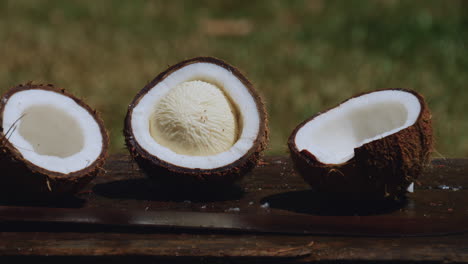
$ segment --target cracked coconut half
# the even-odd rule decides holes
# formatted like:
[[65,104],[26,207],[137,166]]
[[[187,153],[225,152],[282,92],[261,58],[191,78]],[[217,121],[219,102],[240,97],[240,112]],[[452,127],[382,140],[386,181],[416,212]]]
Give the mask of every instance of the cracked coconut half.
[[372,92],[351,98],[336,107],[312,117],[302,123],[294,130],[289,139],[288,144],[295,166],[307,182],[317,191],[336,194],[341,194],[347,197],[369,197],[398,199],[404,195],[407,189],[414,180],[420,176],[429,159],[433,144],[431,116],[422,96],[413,91],[398,89],[391,89]]
[[268,132],[266,114],[263,102],[249,81],[234,67],[220,60],[209,57],[198,57],[174,65],[159,75],[139,92],[129,107],[126,119],[124,132],[128,149],[138,163],[148,175],[166,181],[178,184],[200,184],[207,186],[232,183],[254,167],[266,145]]
[[44,199],[73,194],[81,189],[95,177],[101,169],[107,152],[108,138],[102,121],[92,109],[82,101],[63,90],[50,85],[37,85],[29,83],[25,85],[20,85],[9,90],[2,97],[0,107],[0,133],[1,141],[0,164],[2,182],[0,196],[15,199]]

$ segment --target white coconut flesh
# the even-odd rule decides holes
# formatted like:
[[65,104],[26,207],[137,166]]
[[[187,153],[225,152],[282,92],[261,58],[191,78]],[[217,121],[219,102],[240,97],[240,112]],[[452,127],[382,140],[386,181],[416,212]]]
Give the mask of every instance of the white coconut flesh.
[[21,154],[25,159],[39,167],[47,170],[66,174],[81,170],[93,163],[100,155],[103,145],[100,127],[90,113],[72,99],[64,95],[55,92],[38,89],[32,89],[15,93],[8,100],[4,108],[3,119],[3,130],[6,138]]
[[319,115],[298,130],[295,139],[295,143],[299,151],[306,150],[315,156],[319,162],[326,164],[339,164],[347,162],[354,157],[354,149],[372,141],[378,140],[402,130],[414,124],[417,120],[420,114],[421,108],[421,104],[416,96],[408,92],[396,90],[386,90],[371,93],[351,99],[323,114]]
[[256,102],[245,85],[234,75],[224,68],[211,63],[200,62],[188,65],[173,72],[153,87],[142,97],[134,108],[131,117],[131,123],[135,140],[150,154],[173,165],[188,168],[211,169],[222,167],[236,161],[245,155],[253,145],[257,137],[260,126],[260,114],[257,109]]
[[179,154],[198,156],[206,156],[213,155],[227,150],[236,142],[238,132],[236,111],[227,98],[219,88],[212,84],[201,81],[188,81],[180,84],[173,88],[157,103],[156,108],[150,120],[150,134],[158,143],[170,149]]

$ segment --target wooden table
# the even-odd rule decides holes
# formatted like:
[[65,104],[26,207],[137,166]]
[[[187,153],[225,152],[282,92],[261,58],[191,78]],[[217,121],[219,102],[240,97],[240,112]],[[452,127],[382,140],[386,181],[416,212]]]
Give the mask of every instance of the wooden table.
[[[43,261],[49,263],[76,263],[80,262],[123,263],[140,261],[190,263],[306,263],[316,261],[320,263],[379,262],[468,262],[468,234],[444,236],[414,237],[380,237],[292,236],[286,235],[186,232],[187,233],[164,231],[147,233],[141,230],[71,230],[58,226],[54,229],[39,230],[37,226],[12,230],[7,227],[0,227],[0,263],[9,263],[13,261]],[[322,215],[355,214],[365,215],[374,214],[404,215],[430,217],[443,215],[449,217],[455,216],[468,218],[468,159],[437,159],[432,162],[431,169],[421,178],[414,194],[410,194],[407,201],[401,204],[383,205],[369,209],[347,206],[342,208],[330,207],[314,195],[300,177],[295,174],[288,157],[266,157],[259,167],[244,179],[240,186],[211,195],[200,195],[194,198],[193,194],[170,191],[156,185],[145,178],[127,155],[114,155],[109,158],[106,167],[106,174],[97,179],[74,199],[49,206],[88,208],[142,209],[150,211],[165,210],[268,214],[315,214]]]

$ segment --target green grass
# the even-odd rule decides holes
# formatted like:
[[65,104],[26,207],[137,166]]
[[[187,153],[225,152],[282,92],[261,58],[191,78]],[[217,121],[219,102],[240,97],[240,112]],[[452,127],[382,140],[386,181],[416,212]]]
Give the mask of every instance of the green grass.
[[[107,127],[111,133],[111,145],[114,152],[125,150],[121,130],[128,103],[145,84],[170,65],[185,59],[201,55],[221,58],[241,69],[266,99],[270,118],[271,133],[270,154],[286,154],[286,140],[293,128],[305,118],[335,105],[356,93],[390,87],[410,88],[418,91],[426,97],[433,114],[438,153],[446,157],[468,157],[468,120],[465,106],[468,99],[468,1],[398,1],[392,0],[350,1],[139,1],[55,1],[13,0],[0,2],[0,88],[2,92],[14,85],[31,80],[38,82],[54,83],[86,99],[89,104],[102,112]],[[222,31],[226,23],[234,29]]]

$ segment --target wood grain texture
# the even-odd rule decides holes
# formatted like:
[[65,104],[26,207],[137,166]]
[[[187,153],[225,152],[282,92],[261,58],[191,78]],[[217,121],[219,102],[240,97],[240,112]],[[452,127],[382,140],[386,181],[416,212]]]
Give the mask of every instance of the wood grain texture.
[[[206,262],[213,263],[289,263],[357,261],[382,262],[388,261],[417,262],[468,262],[468,234],[445,236],[401,238],[334,237],[330,236],[301,236],[206,233],[201,232],[185,233],[166,231],[147,233],[142,230],[124,231],[91,229],[81,230],[71,230],[67,227],[58,226],[43,228],[37,225],[21,228],[0,227],[0,261],[46,260],[49,264],[55,261],[75,261],[125,263],[137,260],[188,263]],[[268,157],[237,186],[208,193],[184,189],[170,189],[144,177],[136,165],[125,155],[111,156],[105,167],[106,174],[98,178],[76,197],[53,204],[21,204],[43,206],[87,208],[110,208],[124,210],[135,209],[156,211],[163,210],[268,214],[296,215],[301,214],[324,215],[383,215],[417,217],[464,217],[468,220],[468,160],[460,159],[435,160],[417,184],[415,193],[409,195],[407,200],[397,203],[368,202],[364,205],[343,201],[330,201],[328,197],[320,197],[310,191],[308,185],[295,173],[287,157]],[[16,204],[4,200],[3,204]]]

